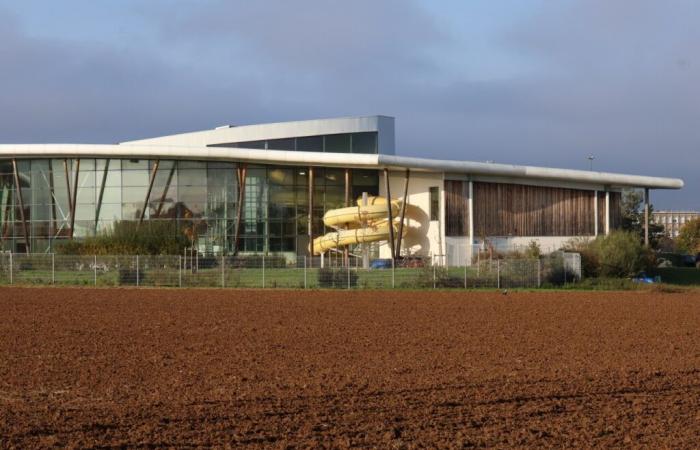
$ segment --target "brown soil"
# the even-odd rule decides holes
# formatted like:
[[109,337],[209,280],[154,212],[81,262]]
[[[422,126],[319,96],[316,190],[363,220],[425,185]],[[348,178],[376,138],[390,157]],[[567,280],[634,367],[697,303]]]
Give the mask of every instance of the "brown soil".
[[193,446],[281,448],[336,447],[410,448],[419,447],[643,447],[693,448],[700,440],[700,292],[667,294],[646,292],[594,293],[375,292],[79,289],[4,288],[0,290],[0,447],[184,447]]

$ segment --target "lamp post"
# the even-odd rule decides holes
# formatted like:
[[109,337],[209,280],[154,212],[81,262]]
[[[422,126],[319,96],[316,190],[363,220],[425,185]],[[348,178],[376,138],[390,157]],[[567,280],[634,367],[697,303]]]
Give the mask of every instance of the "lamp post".
[[593,162],[595,158],[595,156],[591,154],[586,158],[589,160],[589,170],[593,171]]

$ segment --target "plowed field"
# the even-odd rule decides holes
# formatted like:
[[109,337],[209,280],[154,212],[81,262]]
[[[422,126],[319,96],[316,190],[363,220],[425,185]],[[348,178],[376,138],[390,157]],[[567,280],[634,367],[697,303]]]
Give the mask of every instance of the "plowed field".
[[0,448],[64,447],[168,447],[337,448],[601,447],[696,448],[700,439],[700,292],[669,294],[647,292],[593,293],[377,292],[1,288],[0,293]]

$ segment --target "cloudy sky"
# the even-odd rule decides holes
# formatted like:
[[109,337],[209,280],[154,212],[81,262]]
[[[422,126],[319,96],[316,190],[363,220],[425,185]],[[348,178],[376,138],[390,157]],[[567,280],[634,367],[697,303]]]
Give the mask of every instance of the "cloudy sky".
[[591,153],[599,170],[685,178],[687,188],[679,192],[654,192],[655,208],[700,208],[700,3],[696,0],[502,0],[498,1],[322,0],[148,0],[0,1],[0,142],[111,142],[235,124],[353,115],[382,114],[396,116],[398,154],[586,169]]

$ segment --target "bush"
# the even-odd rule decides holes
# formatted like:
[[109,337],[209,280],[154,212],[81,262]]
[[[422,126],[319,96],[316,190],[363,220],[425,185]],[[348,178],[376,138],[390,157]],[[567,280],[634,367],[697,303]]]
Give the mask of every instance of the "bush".
[[653,254],[641,244],[636,234],[624,231],[616,231],[602,238],[599,238],[592,242],[592,249],[599,261],[599,276],[606,277],[631,277],[642,271],[647,269],[653,266]]
[[62,242],[56,246],[56,252],[61,254],[90,255],[122,254],[127,255],[177,255],[182,253],[183,249],[191,245],[180,226],[175,221],[157,221],[146,221],[139,225],[138,221],[118,221],[103,233],[96,236]]

